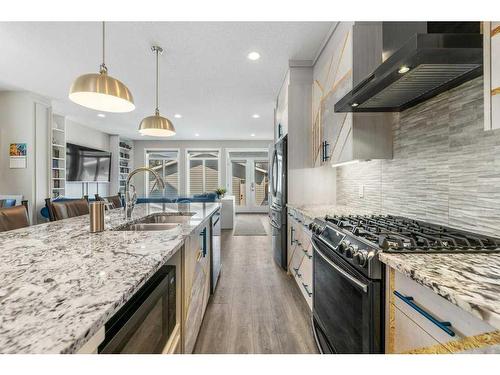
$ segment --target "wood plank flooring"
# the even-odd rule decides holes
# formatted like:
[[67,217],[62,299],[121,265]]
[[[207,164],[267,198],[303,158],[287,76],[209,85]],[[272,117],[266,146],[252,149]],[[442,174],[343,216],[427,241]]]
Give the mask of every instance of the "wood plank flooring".
[[[223,230],[222,235],[222,271],[215,294],[211,297],[197,341],[194,353],[317,353],[311,330],[310,311],[294,280],[275,264],[272,253],[270,236],[232,236],[232,230]],[[266,215],[255,214],[244,216],[262,221],[269,234],[270,228]]]

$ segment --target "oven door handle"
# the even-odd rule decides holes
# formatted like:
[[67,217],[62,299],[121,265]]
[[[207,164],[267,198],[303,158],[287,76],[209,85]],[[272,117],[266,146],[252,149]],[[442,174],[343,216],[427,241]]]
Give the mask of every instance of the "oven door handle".
[[364,293],[368,293],[368,286],[365,284],[361,282],[338,266],[325,256],[314,242],[314,240],[311,240],[312,246],[321,257],[333,268],[343,276],[349,280],[355,285],[361,289]]

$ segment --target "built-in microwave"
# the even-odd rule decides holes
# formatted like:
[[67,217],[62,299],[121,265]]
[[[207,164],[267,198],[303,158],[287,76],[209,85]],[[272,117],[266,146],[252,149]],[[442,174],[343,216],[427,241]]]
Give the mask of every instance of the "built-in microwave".
[[176,278],[175,267],[166,265],[161,268],[105,325],[105,339],[98,349],[99,354],[153,354],[162,352],[176,324]]

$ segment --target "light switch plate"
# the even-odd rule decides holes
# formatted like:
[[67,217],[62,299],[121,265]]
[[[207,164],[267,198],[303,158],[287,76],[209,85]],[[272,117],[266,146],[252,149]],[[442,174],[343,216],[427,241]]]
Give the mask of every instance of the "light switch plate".
[[359,184],[358,193],[359,198],[364,198],[364,186],[362,183],[360,186]]

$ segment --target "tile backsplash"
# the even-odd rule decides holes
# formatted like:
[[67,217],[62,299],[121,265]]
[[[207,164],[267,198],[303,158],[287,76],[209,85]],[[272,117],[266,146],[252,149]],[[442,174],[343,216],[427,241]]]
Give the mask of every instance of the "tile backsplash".
[[[500,236],[500,130],[484,132],[483,95],[483,79],[479,77],[401,113],[393,128],[394,156],[392,160],[377,160],[362,162],[337,168],[337,204],[384,214],[401,215],[492,235]],[[364,187],[364,195],[360,197],[360,184]]]

